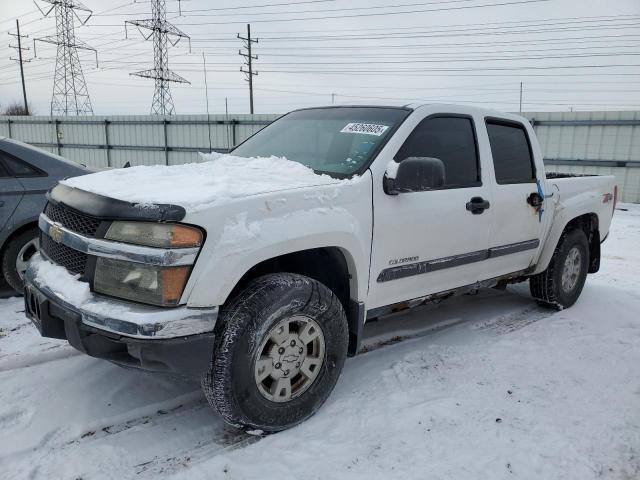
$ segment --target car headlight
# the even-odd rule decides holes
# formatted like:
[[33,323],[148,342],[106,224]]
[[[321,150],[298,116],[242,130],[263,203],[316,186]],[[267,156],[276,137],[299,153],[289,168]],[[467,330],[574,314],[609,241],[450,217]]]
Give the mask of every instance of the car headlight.
[[179,224],[144,222],[113,221],[105,235],[105,239],[146,246],[166,248],[174,248],[197,247],[202,245],[203,236],[201,230],[194,227]]
[[163,267],[99,257],[97,261],[94,279],[94,291],[100,293],[128,300],[161,306],[174,306],[178,304],[190,273],[191,266]]

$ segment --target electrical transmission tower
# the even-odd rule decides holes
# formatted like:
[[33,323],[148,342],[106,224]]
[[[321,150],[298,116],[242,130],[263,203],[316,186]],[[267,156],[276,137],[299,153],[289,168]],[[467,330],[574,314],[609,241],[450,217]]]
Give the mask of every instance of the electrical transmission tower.
[[[170,115],[175,113],[174,103],[169,87],[169,82],[184,83],[190,84],[187,80],[170,70],[168,66],[168,44],[174,46],[183,38],[188,38],[190,47],[190,37],[166,20],[166,0],[151,0],[152,14],[152,19],[125,21],[125,30],[128,23],[137,26],[145,40],[153,38],[154,54],[154,68],[129,74],[145,78],[155,79],[155,88],[151,110],[151,114]],[[150,31],[147,35],[143,32],[143,28]]]
[[252,55],[252,43],[258,43],[258,39],[251,39],[251,33],[250,24],[247,24],[247,37],[241,37],[239,33],[236,38],[243,40],[246,53],[241,49],[238,54],[245,58],[245,64],[247,67],[247,71],[241,67],[240,70],[246,76],[245,80],[248,81],[250,97],[250,113],[254,114],[253,87],[253,77],[258,75],[258,72],[253,72],[253,61],[258,59],[258,55]]
[[23,51],[27,51],[30,49],[27,47],[22,47],[22,38],[28,38],[28,35],[21,35],[20,32],[19,20],[16,18],[16,34],[10,33],[9,34],[17,39],[17,46],[9,44],[9,47],[15,49],[18,54],[18,58],[10,57],[10,60],[13,60],[19,63],[22,85],[24,105],[24,109],[25,115],[29,115],[29,111],[27,99],[25,82],[23,64],[32,61],[23,59]]
[[96,50],[75,37],[75,19],[79,21],[81,25],[85,25],[91,16],[93,12],[77,0],[39,0],[45,3],[51,4],[51,8],[45,12],[36,4],[45,18],[54,10],[56,22],[56,34],[49,36],[34,39],[34,58],[36,54],[35,47],[37,41],[57,45],[57,52],[53,91],[51,106],[51,115],[93,115],[93,110],[77,50],[93,51],[96,56],[96,67],[98,63]]

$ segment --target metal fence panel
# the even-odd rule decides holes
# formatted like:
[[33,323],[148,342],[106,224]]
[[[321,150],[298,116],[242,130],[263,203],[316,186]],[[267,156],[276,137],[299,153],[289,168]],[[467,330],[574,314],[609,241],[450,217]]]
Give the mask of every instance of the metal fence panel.
[[[0,116],[0,135],[24,141],[92,167],[121,167],[128,162],[132,165],[177,164],[202,161],[197,152],[213,150],[223,151],[243,141],[280,116],[271,114],[237,115],[193,115],[155,116],[151,115],[68,117],[32,117]],[[535,112],[522,114],[533,123],[549,171],[595,174],[615,174],[619,185],[621,200],[640,203],[640,111],[612,111],[608,112]]]

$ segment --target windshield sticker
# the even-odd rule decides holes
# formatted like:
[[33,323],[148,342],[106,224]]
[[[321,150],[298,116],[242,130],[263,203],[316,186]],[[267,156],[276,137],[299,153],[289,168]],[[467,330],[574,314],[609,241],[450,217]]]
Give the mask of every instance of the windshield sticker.
[[362,134],[378,136],[382,135],[389,127],[385,125],[374,124],[364,123],[348,123],[341,131],[341,133],[347,133]]

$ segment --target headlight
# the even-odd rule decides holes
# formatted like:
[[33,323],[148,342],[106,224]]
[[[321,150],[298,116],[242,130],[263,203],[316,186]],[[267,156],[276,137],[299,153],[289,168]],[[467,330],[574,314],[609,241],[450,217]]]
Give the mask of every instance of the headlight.
[[162,306],[174,306],[178,304],[189,275],[191,266],[168,267],[162,267],[98,257],[94,279],[94,291],[108,295],[128,300]]
[[104,238],[127,243],[156,247],[171,248],[198,247],[202,245],[202,232],[198,228],[176,224],[170,224],[147,222],[132,222],[114,221],[110,226]]

